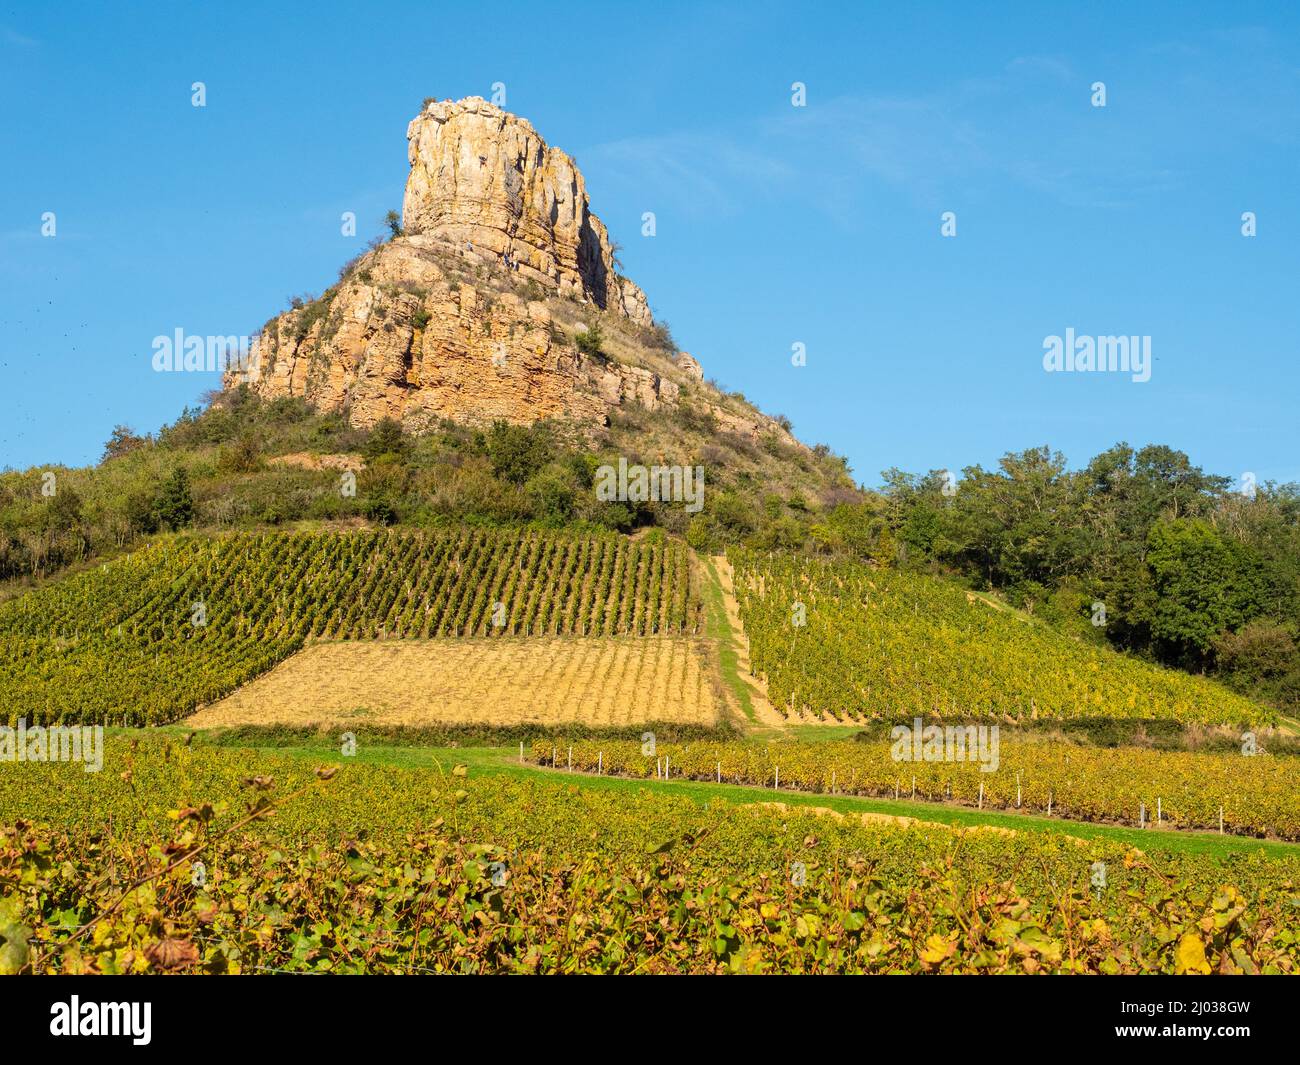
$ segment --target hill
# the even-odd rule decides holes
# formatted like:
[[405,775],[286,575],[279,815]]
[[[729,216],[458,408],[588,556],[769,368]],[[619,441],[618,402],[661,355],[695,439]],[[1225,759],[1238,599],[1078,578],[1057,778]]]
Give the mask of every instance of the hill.
[[854,490],[843,464],[795,439],[788,420],[763,414],[743,397],[707,381],[700,361],[677,349],[667,325],[654,320],[645,293],[620,272],[616,246],[589,204],[584,178],[571,157],[546,143],[528,122],[475,97],[457,102],[428,100],[407,131],[410,164],[400,225],[391,218],[391,237],[344,265],[337,282],[317,298],[303,298],[263,326],[248,358],[227,370],[227,390],[246,388],[265,400],[302,397],[318,412],[337,414],[352,428],[369,429],[389,419],[416,436],[450,422],[470,426],[550,424],[573,447],[607,449],[634,464],[662,463],[699,468],[710,486],[741,480],[783,497],[794,495],[818,503],[829,494]]
[[0,703],[10,724],[98,723],[152,725],[177,720],[203,703],[220,698],[300,650],[306,641],[447,637],[686,635],[697,630],[699,609],[686,549],[674,542],[634,542],[620,536],[589,537],[465,530],[423,533],[373,532],[165,537],[141,550],[0,605],[0,648],[8,665],[0,677]]
[[1102,718],[1168,719],[1181,722],[1250,726],[1276,721],[1276,714],[1209,680],[1156,666],[1097,644],[1088,644],[998,606],[948,581],[923,574],[871,569],[858,564],[762,555],[741,549],[729,553],[736,570],[736,589],[755,671],[765,675],[772,703],[793,718],[836,721],[989,718],[1007,720]]
[[[787,419],[765,415],[743,397],[707,380],[700,362],[677,348],[666,325],[654,321],[644,293],[618,271],[617,246],[589,206],[584,179],[571,158],[546,144],[529,123],[474,97],[457,103],[428,100],[407,131],[411,164],[401,220],[393,212],[389,233],[340,269],[338,281],[319,296],[301,295],[263,325],[247,354],[231,361],[219,390],[154,435],[118,425],[97,468],[44,467],[0,473],[0,580],[35,579],[125,548],[161,530],[332,523],[536,525],[624,531],[655,525],[709,549],[743,536],[789,546],[842,502],[863,499],[842,458],[796,440]],[[608,499],[596,491],[597,472],[623,466],[693,471],[702,499],[660,498],[630,490]]]

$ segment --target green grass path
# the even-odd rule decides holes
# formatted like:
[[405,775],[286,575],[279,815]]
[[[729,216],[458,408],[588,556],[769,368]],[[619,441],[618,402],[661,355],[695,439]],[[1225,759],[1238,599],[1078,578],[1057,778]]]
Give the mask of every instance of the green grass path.
[[[990,825],[1018,830],[1063,833],[1084,839],[1108,840],[1150,851],[1165,850],[1222,857],[1261,850],[1269,855],[1295,857],[1298,845],[1202,832],[1138,829],[1065,820],[1034,815],[978,810],[938,803],[810,793],[706,782],[645,780],[567,772],[518,762],[518,749],[494,747],[438,748],[396,747],[362,747],[355,757],[360,761],[412,768],[466,764],[474,775],[496,775],[563,780],[583,787],[632,793],[642,790],[686,796],[701,804],[719,798],[735,804],[778,801],[794,806],[826,807],[847,814],[871,812],[912,817],[926,821],[963,826]],[[334,763],[340,761],[337,748],[289,747],[261,749]]]
[[699,555],[705,579],[701,582],[705,613],[705,635],[717,642],[720,668],[724,685],[735,697],[750,727],[757,725],[757,718],[748,685],[740,675],[737,650],[733,640],[733,633],[727,618],[720,578],[712,558]]

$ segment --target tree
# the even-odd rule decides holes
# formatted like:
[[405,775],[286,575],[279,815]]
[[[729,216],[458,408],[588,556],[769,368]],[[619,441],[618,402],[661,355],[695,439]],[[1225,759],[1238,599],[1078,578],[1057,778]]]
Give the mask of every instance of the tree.
[[552,459],[553,449],[549,433],[543,425],[525,426],[512,425],[499,420],[492,425],[487,436],[487,450],[494,474],[515,485],[523,485],[546,465]]
[[1206,521],[1181,519],[1157,524],[1150,532],[1148,560],[1153,575],[1156,596],[1152,620],[1152,637],[1170,659],[1186,665],[1204,665],[1218,634],[1239,628],[1259,611],[1260,567],[1249,548],[1237,542],[1224,540]]
[[147,442],[145,438],[138,436],[128,426],[120,424],[115,426],[105,446],[101,460],[101,464],[120,457],[143,446]]
[[384,217],[384,223],[389,229],[392,238],[397,238],[404,235],[404,231],[399,212],[395,210],[389,210]]
[[1237,632],[1221,634],[1214,642],[1219,667],[1223,672],[1235,675],[1247,687],[1261,686],[1269,682],[1278,680],[1295,667],[1296,644],[1286,627],[1272,620],[1258,619],[1248,623]]
[[372,462],[385,455],[391,455],[400,458],[404,457],[409,447],[409,443],[400,424],[394,419],[387,417],[378,422],[372,429],[363,450],[364,456]]
[[57,532],[73,528],[79,525],[82,519],[82,499],[71,487],[61,487],[50,500],[46,513],[49,527]]
[[188,474],[184,467],[177,467],[163,487],[157,502],[156,511],[158,520],[161,525],[174,531],[191,524],[194,517],[194,507]]
[[1081,554],[1075,541],[1076,524],[1070,507],[1071,485],[1064,456],[1042,447],[1005,455],[999,462],[1000,473],[986,472],[977,466],[967,469],[951,500],[950,514],[942,529],[959,553],[959,557],[979,570],[991,586],[1049,585],[1067,574]]
[[575,492],[572,484],[559,469],[551,468],[529,480],[526,490],[534,516],[550,525],[559,527],[572,520],[575,512]]
[[124,500],[123,509],[128,528],[134,533],[151,534],[157,532],[159,525],[159,517],[157,507],[158,499],[151,491],[137,490],[129,493]]

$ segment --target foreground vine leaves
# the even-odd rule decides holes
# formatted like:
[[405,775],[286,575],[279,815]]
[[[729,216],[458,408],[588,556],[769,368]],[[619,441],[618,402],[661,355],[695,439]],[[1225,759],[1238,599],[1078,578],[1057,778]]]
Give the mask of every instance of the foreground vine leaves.
[[[579,788],[561,779],[513,779],[431,767],[401,768],[360,763],[314,769],[299,756],[146,740],[133,751],[130,780],[104,772],[69,798],[48,784],[55,767],[0,778],[0,814],[20,804],[45,812],[44,823],[0,818],[0,958],[9,971],[135,973],[341,972],[734,973],[750,972],[1291,973],[1300,971],[1299,857],[1164,855],[1057,835],[893,825],[711,799],[707,809],[684,798],[644,790]],[[1098,862],[1109,870],[1101,888],[1091,872]]]

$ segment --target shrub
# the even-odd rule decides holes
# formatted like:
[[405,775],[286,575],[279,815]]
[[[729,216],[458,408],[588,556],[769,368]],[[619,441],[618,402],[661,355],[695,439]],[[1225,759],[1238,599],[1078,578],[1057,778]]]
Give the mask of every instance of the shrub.
[[543,425],[525,426],[511,425],[502,421],[495,422],[488,434],[486,443],[488,455],[494,474],[516,485],[522,485],[536,474],[551,460],[553,448],[549,433]]
[[400,424],[392,418],[383,418],[375,425],[366,442],[363,453],[367,459],[373,461],[384,455],[404,456],[408,450],[409,444]]
[[172,530],[177,530],[192,523],[194,515],[194,507],[188,473],[184,467],[177,467],[170,478],[164,485],[156,505],[157,520],[161,525]]
[[364,511],[366,517],[370,520],[385,526],[396,524],[399,519],[398,509],[394,501],[386,495],[378,495],[366,499]]
[[599,323],[593,321],[588,324],[586,329],[575,333],[575,343],[579,351],[590,356],[602,355],[603,335]]
[[558,469],[550,469],[529,480],[526,491],[534,516],[547,524],[562,525],[572,520],[575,512],[575,492],[572,485]]
[[293,337],[297,340],[301,340],[306,337],[313,327],[327,316],[337,292],[336,288],[330,288],[319,299],[313,300],[305,296],[309,301],[304,308],[300,302],[302,312],[295,321]]
[[245,431],[230,446],[223,448],[218,457],[218,469],[224,472],[246,473],[257,469],[261,462],[261,447],[257,436],[251,431]]

